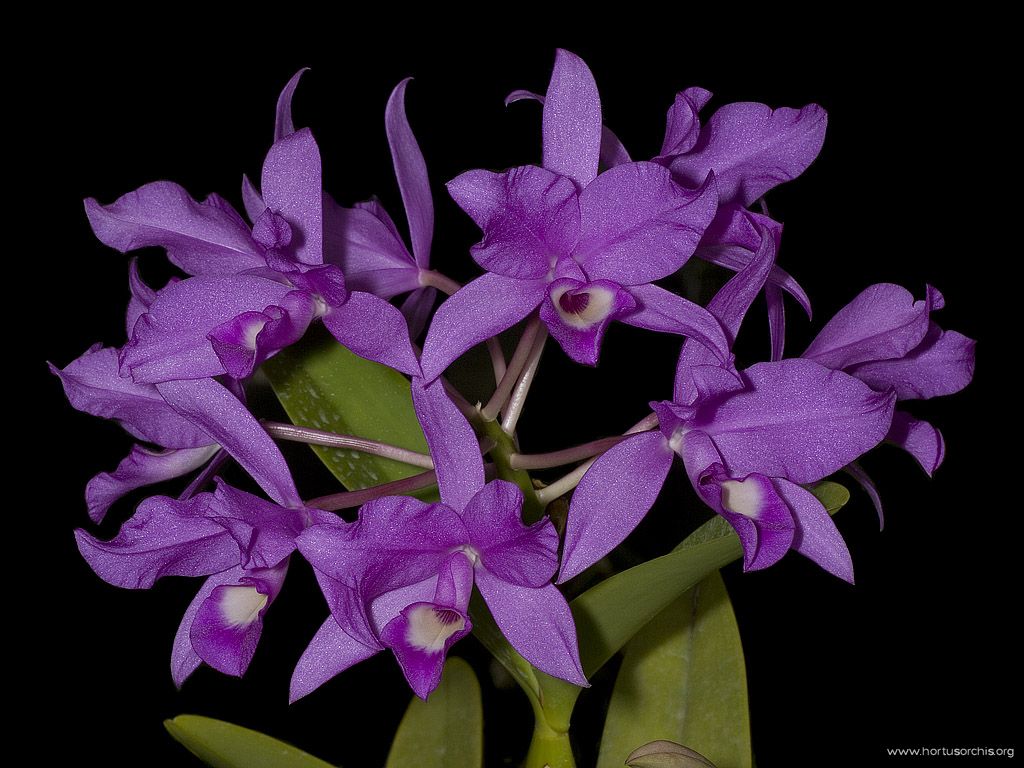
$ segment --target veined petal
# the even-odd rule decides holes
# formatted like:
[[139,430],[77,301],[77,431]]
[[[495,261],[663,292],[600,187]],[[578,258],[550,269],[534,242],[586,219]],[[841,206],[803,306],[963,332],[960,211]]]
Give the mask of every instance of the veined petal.
[[785,346],[785,310],[782,290],[777,284],[768,284],[765,288],[765,295],[768,313],[769,332],[771,348],[770,355],[770,361],[775,362],[783,359]]
[[603,337],[608,326],[614,320],[627,316],[637,308],[638,303],[629,291],[610,281],[604,280],[584,282],[571,278],[555,279],[549,286],[547,299],[541,304],[540,316],[554,338],[568,355],[578,363],[592,366],[597,364]]
[[706,309],[677,295],[655,285],[649,284],[629,287],[629,292],[641,304],[636,311],[621,318],[623,323],[652,330],[686,336],[702,344],[720,361],[728,361],[730,354],[729,341],[718,320]]
[[571,177],[582,189],[597,176],[602,126],[600,97],[592,73],[582,59],[570,52],[559,48],[543,108],[543,162],[545,167],[561,175]]
[[79,528],[75,533],[79,551],[100,578],[116,586],[132,589],[149,589],[158,578],[171,575],[200,576],[220,572],[238,563],[238,547],[225,529],[209,518],[209,494],[201,494],[186,501],[178,501],[165,497],[151,497],[143,501],[132,518],[125,522],[117,536],[109,541],[100,541]]
[[295,539],[306,527],[307,511],[285,508],[248,493],[234,488],[219,478],[210,505],[216,521],[231,533],[242,555],[241,564],[248,569],[270,569],[279,565],[296,550]]
[[637,162],[619,165],[603,173],[583,190],[579,199],[581,221],[579,243],[574,255],[591,279],[608,279],[624,285],[638,285],[662,278],[678,270],[694,252],[707,226],[713,219],[717,205],[715,186],[710,177],[696,190],[686,189],[674,182],[668,170],[654,163]]
[[276,142],[294,133],[295,129],[292,116],[292,102],[294,93],[303,74],[308,71],[309,67],[303,67],[294,74],[282,90],[277,101],[274,137],[274,141]]
[[433,381],[457,358],[472,347],[513,326],[533,311],[545,297],[547,286],[545,280],[520,280],[492,273],[486,273],[466,285],[450,297],[437,309],[427,333],[421,360],[423,375],[426,381]]
[[240,565],[228,570],[209,576],[186,610],[174,638],[171,660],[171,671],[174,684],[180,689],[186,679],[202,664],[202,660],[192,647],[190,636],[192,625],[198,612],[214,590],[222,585],[236,583],[244,573]]
[[206,464],[219,451],[219,446],[213,445],[163,451],[154,451],[140,445],[135,445],[127,456],[112,473],[101,473],[93,477],[86,486],[85,495],[90,518],[97,523],[101,522],[110,506],[124,495],[138,488],[162,482],[188,474]]
[[557,587],[552,584],[537,588],[518,586],[502,580],[479,567],[476,572],[476,583],[501,632],[515,649],[537,669],[581,687],[589,687],[581,666],[574,622],[567,602]]
[[930,477],[943,461],[945,449],[944,440],[940,431],[928,422],[916,419],[903,411],[896,411],[893,416],[892,425],[885,439],[909,452]]
[[412,384],[412,394],[415,410],[434,461],[440,495],[443,501],[457,513],[461,513],[484,486],[484,470],[478,442],[474,432],[466,419],[446,394],[442,380],[436,380],[428,385],[419,377],[414,377]]
[[117,350],[95,345],[62,370],[50,365],[51,372],[60,378],[71,405],[78,410],[103,418],[114,419],[135,438],[169,448],[191,448],[208,445],[210,441],[202,431],[184,419],[163,400],[153,385],[136,383],[120,376]]
[[233,394],[213,379],[201,379],[193,381],[167,382],[158,385],[159,392],[173,408],[201,428],[242,466],[274,501],[284,506],[299,508],[302,504],[286,463],[279,449],[257,420]]
[[711,92],[699,87],[692,87],[678,93],[666,116],[666,131],[659,157],[666,159],[689,152],[697,142],[700,132],[699,113],[711,98]]
[[823,143],[828,115],[819,105],[811,104],[800,109],[782,108],[774,110],[762,104],[744,102],[725,105],[717,111],[702,130],[698,141],[691,152],[673,158],[671,169],[684,183],[697,184],[712,170],[718,181],[720,200],[724,203],[735,202],[745,207],[779,184],[799,176],[817,156]]
[[262,172],[261,187],[264,201],[267,207],[288,221],[294,232],[290,250],[300,262],[311,265],[323,264],[323,200],[320,152],[309,129],[302,129],[276,141],[266,156]]
[[568,254],[576,243],[580,230],[579,199],[575,185],[568,177],[534,166],[521,166],[502,173],[479,170],[467,171],[448,183],[447,188],[453,199],[483,231],[484,238],[470,249],[471,254],[480,266],[489,271],[511,277],[529,279],[544,277],[557,256]]
[[252,239],[249,230],[236,214],[228,214],[218,206],[198,203],[180,186],[171,182],[162,181],[148,184],[121,197],[110,205],[102,206],[93,198],[85,199],[85,209],[94,233],[105,244],[122,252],[153,246],[166,248],[169,260],[189,274],[232,274],[265,265],[262,252]]
[[407,119],[404,100],[406,87],[411,78],[406,78],[397,85],[390,96],[385,111],[385,126],[396,175],[409,224],[412,249],[417,266],[428,267],[434,220],[432,199],[424,158]]
[[316,689],[338,674],[383,650],[383,645],[368,646],[347,634],[332,616],[328,616],[324,623],[314,636],[298,661],[291,679],[289,695],[289,703],[293,703]]
[[539,587],[550,582],[558,566],[558,535],[550,520],[545,519],[527,527],[521,520],[523,496],[518,486],[503,480],[494,480],[478,491],[466,506],[462,516],[469,533],[470,544],[480,557],[478,565],[504,581],[522,586]]
[[868,287],[837,313],[823,328],[801,356],[831,368],[842,369],[860,363],[901,358],[921,344],[929,328],[929,314],[934,305],[935,294],[930,288],[926,300],[915,301],[908,290],[899,285],[884,283]]
[[577,575],[610,552],[632,532],[651,508],[660,492],[673,460],[673,452],[661,432],[653,431],[631,436],[602,454],[588,471],[573,494],[567,522],[561,568],[558,579],[560,584]]
[[952,394],[966,387],[973,377],[975,362],[975,341],[955,331],[944,331],[932,321],[927,334],[920,344],[900,359],[870,361],[849,368],[848,372],[878,390],[894,389],[899,400],[924,399]]
[[190,630],[190,642],[194,651],[205,663],[223,673],[234,676],[242,676],[251,661],[262,633],[264,612],[280,591],[287,572],[287,561],[278,568],[246,571],[237,583],[222,584],[213,589],[195,615]]
[[794,359],[771,363],[761,363],[743,371],[748,388],[718,400],[713,398],[700,406],[691,427],[703,430],[712,438],[730,473],[737,476],[755,473],[785,478],[797,483],[815,482],[838,470],[878,444],[889,430],[895,399],[893,394],[875,392],[858,380],[842,372],[829,370],[809,360]]
[[323,318],[324,325],[339,342],[356,354],[369,360],[383,364],[410,375],[420,375],[420,365],[413,350],[406,321],[401,312],[383,299],[368,293],[352,290],[346,302],[339,307],[330,309]]
[[419,287],[419,269],[394,229],[380,205],[345,208],[325,201],[325,260],[340,266],[350,289],[371,293],[385,299]]
[[817,497],[802,487],[783,479],[774,479],[775,489],[791,508],[796,525],[792,545],[793,549],[818,564],[825,570],[850,583],[854,583],[853,564],[847,545],[831,517]]

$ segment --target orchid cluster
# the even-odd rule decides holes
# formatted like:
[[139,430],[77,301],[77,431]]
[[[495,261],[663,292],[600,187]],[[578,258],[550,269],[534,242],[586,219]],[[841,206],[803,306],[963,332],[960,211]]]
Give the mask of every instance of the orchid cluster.
[[[320,152],[311,130],[293,124],[291,104],[302,70],[283,89],[259,185],[243,178],[244,215],[216,193],[200,201],[169,180],[148,184],[106,205],[89,198],[85,210],[96,237],[119,252],[158,246],[180,274],[159,288],[147,284],[132,260],[125,344],[118,348],[95,345],[63,369],[53,368],[74,408],[118,422],[138,443],[116,469],[96,475],[85,488],[89,517],[98,524],[122,496],[183,477],[180,493],[146,497],[111,541],[77,530],[78,550],[100,578],[122,588],[145,589],[164,576],[205,577],[174,638],[171,669],[178,686],[203,663],[231,676],[245,673],[294,557],[312,564],[330,612],[295,666],[290,698],[299,699],[380,650],[392,652],[415,695],[427,699],[439,683],[446,656],[487,612],[513,650],[534,668],[577,687],[588,686],[574,616],[561,585],[610,555],[652,508],[677,457],[697,497],[736,531],[746,571],[768,568],[793,549],[843,580],[854,582],[851,554],[813,485],[844,469],[869,491],[881,517],[881,501],[858,459],[884,441],[904,448],[930,475],[944,459],[940,430],[900,409],[900,402],[952,394],[970,383],[975,342],[934,322],[943,296],[929,285],[922,300],[897,284],[870,285],[830,320],[799,357],[785,357],[785,294],[810,314],[810,299],[778,262],[783,226],[768,215],[763,195],[806,170],[823,146],[827,119],[821,106],[773,109],[758,103],[725,104],[703,123],[700,114],[713,95],[700,87],[681,91],[668,111],[664,142],[657,157],[636,161],[605,124],[594,76],[579,57],[559,50],[546,94],[515,91],[506,101],[535,100],[542,104],[542,163],[500,171],[470,170],[447,183],[448,194],[483,232],[468,252],[483,273],[462,287],[430,266],[435,211],[425,161],[405,113],[405,79],[386,103],[385,126],[408,224],[408,241],[376,198],[345,208],[323,190]],[[519,453],[515,430],[549,336],[576,363],[597,366],[605,331],[612,321],[681,338],[671,398],[650,401],[646,417],[626,433],[548,454]],[[263,363],[297,342],[317,323],[349,352],[404,375],[429,454],[352,435],[328,434],[310,425],[267,422],[247,406],[247,390]],[[407,463],[421,472],[403,480],[304,499],[277,443],[281,438],[337,447]],[[490,353],[495,385],[489,402],[472,405],[445,379],[446,370],[472,348],[484,344]],[[705,307],[657,284],[696,257],[734,273]],[[763,293],[771,335],[768,360],[740,368],[732,351],[745,316]],[[233,463],[250,475],[261,494],[231,486],[221,475]],[[570,465],[572,470],[546,486],[524,470]],[[516,350],[507,361],[497,336],[521,324]],[[570,493],[568,516],[556,526],[545,507]],[[361,504],[353,522],[336,513]]]

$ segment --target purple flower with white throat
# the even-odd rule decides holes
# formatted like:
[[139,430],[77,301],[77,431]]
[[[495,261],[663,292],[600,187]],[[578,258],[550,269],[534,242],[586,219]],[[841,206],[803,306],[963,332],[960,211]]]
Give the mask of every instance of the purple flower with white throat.
[[416,695],[425,698],[437,684],[448,648],[472,629],[467,605],[474,583],[506,637],[521,655],[540,670],[578,685],[587,685],[579,661],[573,617],[561,592],[551,582],[558,565],[558,535],[548,519],[527,527],[521,522],[522,493],[515,485],[499,479],[486,483],[478,443],[468,423],[447,397],[440,381],[427,386],[418,378],[413,383],[414,402],[434,460],[442,502],[433,505],[407,497],[386,497],[363,505],[356,523],[335,522],[312,526],[299,537],[299,550],[314,567],[332,612],[308,647],[292,676],[292,700],[305,695],[350,666],[386,648],[392,649]]
[[[653,404],[661,429],[633,435],[604,453],[592,466],[572,496],[559,581],[571,578],[615,548],[636,526],[655,502],[676,454],[682,461],[693,488],[705,503],[734,527],[742,543],[745,570],[761,569],[778,561],[791,548],[843,579],[853,581],[852,563],[846,545],[824,507],[804,486],[836,472],[879,443],[890,429],[895,395],[876,392],[857,379],[808,360],[789,360],[757,364],[741,372],[721,363],[690,340],[684,346],[677,370],[673,400]],[[731,279],[708,306],[733,338],[745,314],[770,273],[775,251],[775,237],[764,229],[757,258]]]
[[505,330],[537,309],[551,334],[575,361],[595,365],[607,325],[615,319],[639,327],[691,336],[725,356],[728,347],[719,325],[705,309],[652,284],[680,268],[690,257],[715,213],[717,201],[714,183],[710,175],[691,190],[675,182],[666,168],[654,163],[625,163],[598,175],[602,138],[601,106],[594,78],[582,60],[560,49],[543,106],[543,167],[521,166],[502,173],[479,170],[466,172],[448,184],[449,193],[483,230],[484,239],[470,250],[475,261],[488,272],[462,288],[438,309],[424,344],[423,372],[431,381],[468,348]]

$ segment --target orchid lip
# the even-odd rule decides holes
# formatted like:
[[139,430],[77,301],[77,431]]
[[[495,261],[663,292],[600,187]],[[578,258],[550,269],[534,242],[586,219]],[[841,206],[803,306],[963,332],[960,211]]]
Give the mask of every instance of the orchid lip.
[[568,326],[579,329],[587,329],[599,324],[607,318],[615,310],[615,292],[606,286],[590,284],[576,288],[564,285],[551,289],[550,297],[561,319]]
[[721,483],[722,495],[722,506],[727,510],[745,517],[755,519],[759,517],[764,499],[764,494],[762,488],[755,479],[749,478],[743,481],[735,480],[727,480]]
[[443,651],[449,638],[466,627],[466,618],[462,613],[454,609],[441,607],[428,603],[420,603],[409,607],[403,612],[408,622],[405,638],[408,645],[422,652],[435,653]]
[[233,627],[247,627],[259,618],[259,614],[266,606],[269,599],[267,595],[259,592],[256,587],[239,585],[224,587],[220,604],[220,609],[226,625]]

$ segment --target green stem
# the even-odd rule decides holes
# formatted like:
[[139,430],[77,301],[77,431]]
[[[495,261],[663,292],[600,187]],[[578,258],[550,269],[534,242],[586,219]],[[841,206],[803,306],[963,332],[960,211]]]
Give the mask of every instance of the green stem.
[[513,436],[506,433],[498,421],[481,421],[476,424],[484,436],[493,440],[495,444],[489,455],[494,462],[498,478],[514,483],[520,488],[524,496],[523,520],[527,524],[531,524],[543,518],[545,505],[539,501],[529,473],[524,470],[513,469],[511,465],[511,457],[519,453]]
[[526,759],[524,763],[524,768],[575,768],[576,764],[573,755],[568,733],[553,730],[544,721],[542,713],[536,713],[534,732]]

